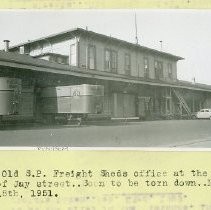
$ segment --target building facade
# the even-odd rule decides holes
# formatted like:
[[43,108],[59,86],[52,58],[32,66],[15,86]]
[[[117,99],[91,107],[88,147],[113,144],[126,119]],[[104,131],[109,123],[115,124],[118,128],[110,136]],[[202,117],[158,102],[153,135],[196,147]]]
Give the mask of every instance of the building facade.
[[94,70],[137,77],[148,79],[152,79],[168,81],[177,81],[177,61],[184,58],[148,48],[110,37],[81,29],[73,29],[72,31],[66,32],[26,43],[10,48],[10,52],[14,52],[22,54],[27,54],[33,57],[35,57],[68,65],[89,70]]
[[[142,118],[146,119],[169,118],[188,116],[190,117],[192,113],[210,105],[210,97],[211,87],[206,85],[189,83],[177,80],[177,62],[183,58],[164,52],[152,49],[108,36],[107,36],[83,29],[78,28],[14,46],[9,48],[8,54],[23,63],[27,63],[28,66],[19,67],[18,73],[14,73],[15,67],[10,67],[10,70],[4,70],[6,66],[1,63],[1,56],[4,52],[0,53],[0,73],[7,76],[14,75],[22,78],[25,92],[28,97],[24,97],[26,107],[30,105],[31,114],[34,116],[39,116],[39,88],[50,86],[84,84],[96,84],[103,85],[105,90],[103,114],[108,115],[114,118]],[[38,67],[35,71],[34,66]]]

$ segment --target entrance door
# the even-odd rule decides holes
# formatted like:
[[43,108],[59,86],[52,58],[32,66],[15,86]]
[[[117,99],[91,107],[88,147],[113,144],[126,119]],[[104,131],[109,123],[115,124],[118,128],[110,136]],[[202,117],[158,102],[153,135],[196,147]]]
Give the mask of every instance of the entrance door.
[[124,94],[123,95],[124,103],[123,101],[124,109],[124,117],[134,117],[136,116],[135,107],[135,97],[134,95]]
[[136,116],[135,105],[135,96],[130,94],[118,93],[113,93],[113,117],[119,118],[123,118],[134,117]]

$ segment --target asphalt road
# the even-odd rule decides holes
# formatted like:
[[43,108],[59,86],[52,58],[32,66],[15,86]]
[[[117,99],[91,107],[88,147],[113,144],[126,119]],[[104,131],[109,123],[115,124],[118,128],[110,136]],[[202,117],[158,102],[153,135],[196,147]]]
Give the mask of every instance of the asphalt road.
[[75,125],[69,125],[63,126],[59,125],[45,126],[38,125],[34,126],[33,125],[21,126],[12,126],[1,128],[0,133],[0,146],[27,146],[31,147],[46,146],[58,146],[81,147],[172,147],[211,148],[211,120],[171,120],[169,121],[151,121],[127,123],[119,123],[103,125],[84,125],[80,127]]

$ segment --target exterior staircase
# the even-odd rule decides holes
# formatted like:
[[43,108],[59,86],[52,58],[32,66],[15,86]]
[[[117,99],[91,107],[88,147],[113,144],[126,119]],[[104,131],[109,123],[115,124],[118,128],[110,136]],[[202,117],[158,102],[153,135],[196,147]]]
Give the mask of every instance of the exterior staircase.
[[182,114],[182,108],[183,108],[188,116],[189,117],[191,118],[192,114],[190,109],[188,105],[185,100],[179,92],[179,91],[174,88],[172,88],[172,90],[175,95],[179,101],[181,109],[180,112],[181,110],[181,116]]

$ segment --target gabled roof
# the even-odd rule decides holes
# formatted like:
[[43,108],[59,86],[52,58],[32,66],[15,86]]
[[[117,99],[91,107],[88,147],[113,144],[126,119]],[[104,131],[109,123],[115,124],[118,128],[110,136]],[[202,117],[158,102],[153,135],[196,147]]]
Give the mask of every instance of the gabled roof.
[[26,45],[34,44],[38,42],[46,42],[46,40],[53,40],[63,38],[78,36],[84,35],[85,36],[90,36],[94,38],[102,39],[114,42],[120,43],[129,47],[133,47],[139,50],[158,55],[168,57],[174,60],[181,60],[185,58],[168,53],[150,48],[136,44],[132,43],[119,39],[101,34],[91,31],[80,28],[73,28],[73,29],[54,34],[37,39],[26,42],[10,47],[10,51],[12,51],[16,49],[21,46]]

